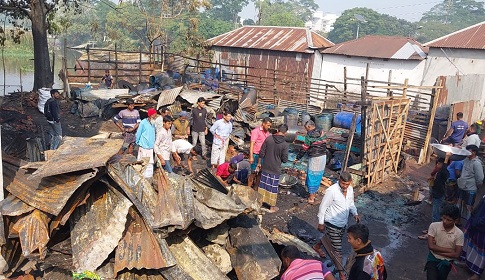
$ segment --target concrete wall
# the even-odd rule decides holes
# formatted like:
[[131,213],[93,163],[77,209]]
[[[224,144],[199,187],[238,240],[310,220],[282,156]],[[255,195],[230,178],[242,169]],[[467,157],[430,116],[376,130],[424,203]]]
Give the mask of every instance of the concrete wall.
[[[396,60],[392,59],[388,60],[380,59],[375,58],[371,59],[363,57],[349,57],[342,55],[326,54],[322,54],[322,63],[321,80],[344,82],[344,67],[347,67],[347,78],[359,78],[366,75],[366,64],[369,63],[369,80],[388,81],[389,75],[389,71],[391,71],[391,82],[403,84],[406,78],[409,79],[408,84],[413,85],[420,85],[425,62],[418,60]],[[354,81],[355,85],[348,85],[348,91],[360,93],[360,81]]]
[[423,73],[423,79],[420,85],[429,85],[433,84],[438,76],[454,76],[476,74],[485,74],[485,50],[456,49],[440,48],[430,48],[427,59],[425,61],[425,65]]

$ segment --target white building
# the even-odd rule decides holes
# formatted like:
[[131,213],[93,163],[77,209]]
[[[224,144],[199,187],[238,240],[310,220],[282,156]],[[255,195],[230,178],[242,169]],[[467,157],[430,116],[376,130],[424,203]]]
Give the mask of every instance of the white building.
[[333,28],[333,25],[338,17],[336,14],[325,13],[322,11],[315,11],[312,20],[305,23],[305,27],[310,29],[314,31],[321,31],[326,33],[330,32]]

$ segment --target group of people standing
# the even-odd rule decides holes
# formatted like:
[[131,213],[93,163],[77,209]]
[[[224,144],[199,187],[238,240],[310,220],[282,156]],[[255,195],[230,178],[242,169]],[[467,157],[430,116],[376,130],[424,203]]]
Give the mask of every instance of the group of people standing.
[[[431,174],[430,194],[432,201],[432,223],[420,238],[428,241],[429,253],[425,268],[428,280],[447,279],[448,275],[455,260],[462,260],[473,275],[468,280],[478,280],[485,267],[485,195],[474,209],[478,189],[482,187],[484,176],[482,163],[478,156],[479,149],[481,141],[477,133],[477,124],[469,125],[463,120],[463,113],[459,112],[457,116],[457,121],[453,122],[450,128],[443,137],[442,142],[469,151],[470,155],[463,160],[445,163],[445,159],[441,158],[437,159],[435,168]],[[462,221],[466,222],[463,227]]]

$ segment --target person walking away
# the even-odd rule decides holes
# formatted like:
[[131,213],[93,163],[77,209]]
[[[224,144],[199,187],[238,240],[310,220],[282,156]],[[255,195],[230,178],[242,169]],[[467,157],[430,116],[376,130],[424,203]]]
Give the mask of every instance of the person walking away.
[[[127,109],[121,110],[114,118],[113,116],[113,121],[115,124],[121,131],[124,138],[124,142],[119,154],[123,154],[126,150],[128,154],[133,154],[133,145],[135,142],[136,137],[135,134],[141,120],[140,118],[139,111],[135,109],[134,100],[130,98],[126,100]],[[120,125],[119,120],[122,120]]]
[[212,168],[216,168],[219,165],[225,162],[225,158],[228,146],[229,141],[229,137],[232,131],[232,124],[231,120],[233,115],[227,111],[223,111],[223,117],[215,122],[211,127],[210,130],[214,137],[212,146],[211,159]]
[[315,204],[315,195],[320,186],[322,178],[325,172],[326,160],[326,137],[323,130],[317,129],[313,121],[310,120],[305,123],[304,127],[307,131],[302,149],[295,159],[294,163],[301,159],[307,153],[309,160],[307,170],[307,174],[305,183],[308,189],[309,194],[308,201],[309,204]]
[[452,122],[450,129],[445,133],[445,134],[442,139],[442,143],[445,144],[449,144],[453,146],[458,147],[460,146],[463,139],[468,128],[468,124],[464,121],[462,120],[463,118],[463,114],[464,113],[460,112],[456,114],[457,120],[458,121]]
[[465,263],[469,270],[473,275],[467,280],[479,280],[485,269],[485,195],[480,201],[476,208],[473,211],[464,229],[464,243],[460,258]]
[[285,140],[285,135],[288,129],[287,124],[282,124],[278,126],[278,133],[266,138],[261,147],[258,160],[257,171],[261,168],[261,179],[259,185],[258,192],[262,197],[262,202],[269,205],[269,212],[273,213],[279,210],[276,204],[279,182],[279,178],[281,174],[281,164],[288,161],[288,155],[289,145]]
[[197,106],[191,110],[191,114],[190,123],[192,130],[191,134],[192,138],[192,146],[196,146],[199,140],[202,148],[202,157],[204,160],[208,160],[207,156],[206,136],[208,132],[208,128],[206,124],[207,112],[205,105],[206,101],[204,97],[199,97],[197,101]]
[[470,213],[475,202],[477,192],[477,188],[483,184],[484,175],[483,170],[482,164],[477,156],[478,152],[478,147],[474,145],[470,145],[465,148],[472,153],[465,160],[464,158],[462,172],[460,178],[457,179],[457,183],[459,188],[459,194],[458,205],[461,213],[460,217],[466,220],[470,217]]
[[478,129],[477,124],[473,123],[474,124],[471,124],[466,134],[467,136],[463,141],[462,148],[466,150],[466,146],[471,145],[476,145],[474,146],[480,147],[481,143],[481,140],[477,132]]
[[[172,139],[171,128],[173,119],[169,116],[165,116],[163,119],[163,124],[162,128],[156,131],[156,138],[154,146],[154,151],[156,155],[158,160],[159,166],[163,167],[163,169],[169,173],[172,173],[172,167],[170,162],[172,147]],[[157,119],[162,118],[160,115]]]
[[184,139],[177,139],[172,142],[172,155],[174,159],[176,165],[181,167],[184,169],[186,169],[182,162],[182,158],[181,155],[183,155],[187,156],[187,161],[188,169],[190,173],[193,173],[192,162],[194,157],[201,154],[201,147],[199,146],[194,146],[186,140]]
[[427,239],[429,251],[424,269],[427,275],[427,280],[446,280],[451,269],[452,262],[460,256],[464,241],[464,237],[463,233],[455,224],[455,220],[459,218],[459,210],[456,205],[445,204],[441,212],[441,221],[431,223],[428,230],[428,237]]
[[317,260],[311,259],[304,259],[301,257],[301,253],[295,245],[289,245],[282,249],[281,254],[282,265],[285,270],[280,279],[281,280],[307,280],[311,279],[320,280],[336,280],[332,274],[329,270],[326,265],[321,262]]
[[145,178],[150,178],[153,176],[154,152],[154,147],[156,138],[155,131],[155,120],[158,116],[156,110],[151,107],[148,111],[148,117],[141,121],[136,133],[136,144],[139,146],[138,151],[137,159],[141,160],[144,158],[148,158],[148,165],[145,170],[144,175]]
[[[327,189],[319,207],[318,218],[318,224],[317,229],[321,232],[327,235],[330,240],[338,261],[342,262],[342,239],[348,222],[349,212],[353,216],[356,222],[360,222],[360,217],[358,214],[357,209],[354,203],[354,194],[352,186],[352,178],[349,172],[345,171],[340,174],[338,182],[331,186]],[[321,239],[312,247],[323,259],[325,256],[321,247],[323,244]],[[339,272],[341,279],[342,279],[343,274]]]
[[268,117],[263,118],[261,126],[254,128],[251,132],[250,142],[249,157],[249,162],[251,165],[251,169],[252,171],[248,180],[248,186],[252,187],[258,184],[256,169],[258,162],[261,147],[266,138],[270,136],[271,134],[269,130],[272,124],[272,120]]
[[174,129],[173,134],[173,138],[176,139],[185,139],[187,140],[190,133],[190,125],[188,120],[187,119],[187,115],[188,115],[186,111],[181,111],[179,114],[179,118],[174,121],[173,122],[173,127]]
[[56,89],[50,90],[51,98],[47,100],[44,106],[44,115],[46,118],[49,125],[49,130],[48,132],[50,136],[50,150],[56,150],[59,146],[62,140],[62,128],[60,120],[60,107],[58,99],[60,99],[60,92]]
[[110,75],[110,71],[109,70],[105,70],[105,75],[102,77],[101,82],[103,85],[104,83],[104,87],[108,89],[112,89],[114,85],[113,80],[114,80],[112,75]]
[[372,279],[379,280],[387,280],[387,272],[385,266],[384,260],[380,252],[374,249],[369,238],[369,230],[367,226],[359,223],[351,226],[347,229],[348,241],[353,250],[347,262],[348,280],[368,280]]
[[445,200],[447,203],[456,204],[458,200],[459,194],[459,190],[457,184],[457,179],[461,176],[461,172],[463,167],[463,160],[459,161],[453,161],[448,165],[447,169],[449,173],[449,177],[446,183]]

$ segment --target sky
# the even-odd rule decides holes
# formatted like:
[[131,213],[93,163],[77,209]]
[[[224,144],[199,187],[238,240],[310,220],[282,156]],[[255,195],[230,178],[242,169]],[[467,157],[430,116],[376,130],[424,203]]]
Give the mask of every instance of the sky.
[[[345,10],[357,7],[364,7],[372,9],[380,13],[393,16],[413,22],[419,21],[423,13],[427,12],[434,6],[443,2],[443,0],[439,1],[433,0],[409,0],[405,1],[401,0],[315,0],[316,4],[318,4],[320,10],[326,13],[331,13],[340,15]],[[255,19],[256,12],[254,6],[251,2],[250,5],[243,10],[240,15],[243,18],[250,18]],[[484,2],[485,1],[477,1],[479,2]]]

